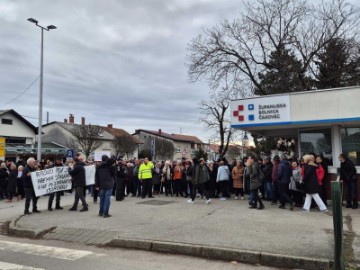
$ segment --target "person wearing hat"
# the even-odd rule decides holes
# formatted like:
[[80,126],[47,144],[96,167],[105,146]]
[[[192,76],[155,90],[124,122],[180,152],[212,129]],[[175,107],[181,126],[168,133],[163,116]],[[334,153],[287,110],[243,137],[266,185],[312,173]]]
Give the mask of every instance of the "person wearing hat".
[[[55,209],[58,210],[63,210],[63,207],[60,206],[61,196],[65,194],[64,193],[63,191],[56,191],[58,192],[54,192],[49,195],[48,204],[48,210],[50,211],[54,210],[52,208],[53,201],[56,194],[56,200]],[[57,157],[55,161],[55,164],[52,165],[52,167],[62,167],[64,166],[62,162],[62,158]]]

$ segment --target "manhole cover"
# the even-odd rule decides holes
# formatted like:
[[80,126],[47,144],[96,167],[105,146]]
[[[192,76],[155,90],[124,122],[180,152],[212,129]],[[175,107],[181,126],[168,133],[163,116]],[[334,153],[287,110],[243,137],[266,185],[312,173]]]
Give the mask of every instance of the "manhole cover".
[[141,204],[156,205],[164,205],[168,204],[175,203],[175,201],[170,201],[154,200],[149,200],[147,201],[139,202],[136,204]]

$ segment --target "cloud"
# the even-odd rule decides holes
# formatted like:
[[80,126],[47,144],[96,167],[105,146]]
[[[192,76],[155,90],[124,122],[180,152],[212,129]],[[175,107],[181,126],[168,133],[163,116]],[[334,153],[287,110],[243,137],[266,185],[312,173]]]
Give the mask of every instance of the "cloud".
[[[0,90],[1,96],[0,107],[23,91],[39,74],[40,66],[40,29],[26,20],[31,17],[37,19],[41,25],[56,25],[58,29],[44,32],[44,117],[47,110],[50,115],[50,121],[61,121],[72,112],[79,123],[82,116],[89,122],[104,125],[111,123],[132,133],[138,128],[155,129],[161,128],[165,132],[180,132],[197,135],[205,141],[210,135],[199,123],[199,103],[207,97],[209,89],[206,82],[189,83],[185,61],[187,43],[205,28],[211,27],[222,20],[236,17],[241,8],[241,2],[234,0],[137,0],[133,1],[106,0],[102,1],[92,0],[83,1],[77,0],[38,0],[34,1],[4,0],[0,2],[0,34],[2,38],[0,45]],[[23,115],[37,117],[39,88],[38,83],[12,104],[5,107],[14,109]],[[37,119],[29,118],[31,122],[37,125]]]

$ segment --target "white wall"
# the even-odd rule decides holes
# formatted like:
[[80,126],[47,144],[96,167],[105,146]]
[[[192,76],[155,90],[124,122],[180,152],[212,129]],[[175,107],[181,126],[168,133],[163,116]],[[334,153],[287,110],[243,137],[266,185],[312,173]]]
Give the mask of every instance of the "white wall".
[[36,137],[34,130],[25,124],[21,120],[11,113],[6,113],[2,115],[1,114],[0,118],[11,119],[13,123],[10,125],[2,124],[0,119],[0,136],[16,137],[27,138],[26,143],[31,144],[35,143],[35,135]]
[[291,121],[305,121],[320,120],[333,119],[356,118],[360,118],[360,108],[359,104],[360,98],[360,87],[356,87],[352,88],[347,88],[331,90],[315,91],[291,94],[290,97]]

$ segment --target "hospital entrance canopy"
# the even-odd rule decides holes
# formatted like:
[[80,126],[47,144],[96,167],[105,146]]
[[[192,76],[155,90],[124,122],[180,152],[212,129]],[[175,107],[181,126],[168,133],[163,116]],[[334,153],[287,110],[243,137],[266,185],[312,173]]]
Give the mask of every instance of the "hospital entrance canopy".
[[298,92],[280,95],[272,95],[231,101],[231,127],[244,130],[255,134],[267,136],[297,136],[297,129],[315,127],[330,127],[335,125],[346,126],[360,126],[360,87],[350,87],[346,88],[341,88],[325,90]]

